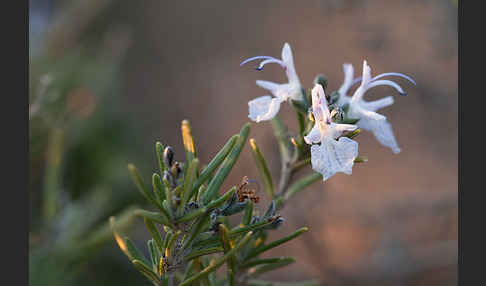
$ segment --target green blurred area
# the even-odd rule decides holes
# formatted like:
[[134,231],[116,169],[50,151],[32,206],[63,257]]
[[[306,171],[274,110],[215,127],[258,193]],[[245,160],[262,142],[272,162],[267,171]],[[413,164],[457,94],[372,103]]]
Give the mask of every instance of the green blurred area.
[[[126,171],[127,161],[138,157],[135,139],[143,129],[135,126],[125,118],[119,101],[120,85],[120,71],[126,50],[130,44],[130,32],[119,25],[118,19],[108,14],[118,8],[107,0],[103,6],[93,0],[80,3],[51,3],[57,16],[53,18],[49,27],[39,38],[31,38],[29,78],[29,192],[30,202],[29,237],[29,285],[87,285],[114,285],[138,283],[140,278],[120,256],[108,225],[108,218],[113,215],[119,216],[120,228],[128,230],[134,221],[129,207],[144,202],[134,189]],[[80,23],[79,11],[84,11],[83,17],[88,17],[87,21]]]

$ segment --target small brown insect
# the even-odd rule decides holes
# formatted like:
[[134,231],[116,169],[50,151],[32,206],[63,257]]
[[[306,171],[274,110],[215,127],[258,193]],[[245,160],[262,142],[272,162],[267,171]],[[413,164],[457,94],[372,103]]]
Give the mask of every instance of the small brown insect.
[[238,187],[237,193],[239,202],[243,202],[245,199],[249,199],[253,201],[254,203],[258,203],[259,202],[259,198],[255,193],[257,192],[253,189],[246,189],[246,187],[248,184],[248,177],[246,176],[244,176],[242,180],[242,182]]

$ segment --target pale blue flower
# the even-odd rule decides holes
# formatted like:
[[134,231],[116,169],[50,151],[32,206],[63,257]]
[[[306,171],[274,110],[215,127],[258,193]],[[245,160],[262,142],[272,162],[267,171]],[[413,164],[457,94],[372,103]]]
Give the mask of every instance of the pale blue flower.
[[312,144],[311,149],[311,160],[312,168],[323,175],[323,180],[326,180],[338,172],[342,172],[349,175],[352,173],[352,169],[355,159],[358,155],[358,143],[350,138],[344,137],[340,137],[344,131],[352,131],[356,129],[357,125],[343,124],[335,123],[331,121],[331,116],[323,88],[320,84],[316,84],[312,91],[312,111],[315,121],[313,128],[304,138],[306,144]]
[[[360,120],[356,123],[358,127],[372,132],[378,141],[383,145],[390,148],[394,154],[401,151],[396,141],[391,125],[383,115],[376,113],[377,110],[394,104],[394,99],[391,95],[378,100],[372,101],[365,101],[363,98],[364,94],[371,88],[382,85],[387,85],[392,87],[398,91],[400,95],[407,95],[397,83],[389,80],[378,80],[386,76],[397,76],[402,77],[410,81],[415,85],[415,81],[408,76],[400,73],[384,73],[371,78],[371,70],[365,59],[363,66],[363,75],[353,80],[353,66],[350,64],[344,64],[343,67],[345,78],[343,83],[338,91],[340,95],[338,101],[338,105],[342,107],[349,104],[348,117]],[[361,84],[351,97],[346,95],[350,88],[361,80]]]
[[262,70],[264,65],[271,63],[276,63],[283,67],[286,72],[288,83],[277,83],[261,80],[256,81],[257,85],[271,92],[272,96],[266,95],[252,100],[248,103],[249,107],[249,118],[257,122],[272,119],[278,113],[281,103],[290,99],[298,100],[302,99],[301,86],[299,78],[295,70],[292,52],[289,44],[285,43],[282,50],[282,58],[280,59],[268,56],[258,56],[249,58],[243,61],[240,66],[255,60],[262,60],[256,70]]

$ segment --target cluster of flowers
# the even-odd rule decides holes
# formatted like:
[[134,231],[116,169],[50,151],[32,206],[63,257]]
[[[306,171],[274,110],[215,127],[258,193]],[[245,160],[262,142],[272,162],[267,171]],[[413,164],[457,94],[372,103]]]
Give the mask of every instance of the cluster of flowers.
[[[311,146],[311,163],[314,170],[322,174],[324,181],[339,171],[351,175],[353,165],[358,153],[358,142],[342,135],[346,131],[353,131],[359,128],[371,131],[381,144],[391,149],[394,154],[399,153],[400,149],[396,141],[391,125],[384,116],[375,111],[394,104],[393,96],[389,96],[373,101],[367,101],[363,99],[365,93],[371,88],[382,85],[387,85],[397,90],[401,96],[407,95],[397,83],[381,78],[389,76],[397,76],[407,79],[415,85],[415,81],[408,76],[400,73],[385,73],[372,77],[370,68],[365,59],[363,65],[362,76],[354,79],[354,67],[348,63],[343,64],[344,76],[344,81],[337,93],[337,99],[330,103],[326,97],[324,89],[321,84],[316,83],[312,90],[312,106],[309,111],[313,118],[314,125],[310,132],[304,136],[305,142]],[[283,67],[288,79],[288,83],[277,83],[260,80],[255,81],[257,85],[271,92],[272,96],[268,95],[262,96],[252,100],[248,103],[249,107],[249,118],[256,122],[270,120],[276,116],[282,102],[292,100],[303,100],[302,87],[294,66],[292,51],[289,44],[285,42],[282,52],[282,59],[266,56],[258,56],[245,59],[240,65],[256,60],[262,60],[256,69],[261,71],[264,65],[271,63],[276,63]],[[348,118],[356,119],[355,124],[345,124],[336,122],[336,115],[342,115],[344,109]],[[347,95],[352,86],[361,82],[351,97]]]

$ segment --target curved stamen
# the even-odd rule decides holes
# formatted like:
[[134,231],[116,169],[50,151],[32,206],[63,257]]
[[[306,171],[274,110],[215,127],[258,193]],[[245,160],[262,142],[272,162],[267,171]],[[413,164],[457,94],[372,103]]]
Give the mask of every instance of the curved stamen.
[[399,85],[392,81],[388,80],[375,80],[377,81],[373,81],[367,86],[366,90],[370,89],[370,88],[382,85],[387,85],[392,87],[396,89],[400,94],[400,95],[405,96],[407,95]]
[[276,63],[280,65],[284,68],[286,67],[283,61],[273,58],[269,59],[267,59],[261,62],[257,68],[256,69],[258,70],[262,70],[264,65],[270,63]]
[[383,73],[374,77],[371,81],[374,81],[380,78],[387,76],[398,76],[404,78],[408,80],[415,85],[416,85],[416,82],[410,77],[406,75],[401,73],[390,72],[388,73]]
[[275,58],[268,56],[254,56],[256,57],[251,57],[241,62],[240,65],[241,66],[251,61],[262,59],[275,59]]

